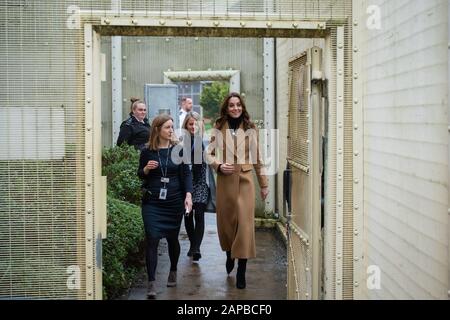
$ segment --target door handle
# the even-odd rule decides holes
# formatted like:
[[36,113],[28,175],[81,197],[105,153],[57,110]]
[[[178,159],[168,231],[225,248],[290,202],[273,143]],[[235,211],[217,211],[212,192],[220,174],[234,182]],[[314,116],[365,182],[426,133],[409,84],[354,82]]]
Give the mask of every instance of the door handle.
[[289,163],[288,163],[283,173],[283,195],[284,199],[283,200],[287,203],[288,211],[289,212],[291,212],[291,185],[292,181],[291,176],[291,171]]

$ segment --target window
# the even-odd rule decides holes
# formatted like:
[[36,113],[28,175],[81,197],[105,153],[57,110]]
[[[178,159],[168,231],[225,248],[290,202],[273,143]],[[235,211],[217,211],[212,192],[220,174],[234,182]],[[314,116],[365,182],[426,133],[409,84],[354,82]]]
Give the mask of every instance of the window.
[[178,87],[178,98],[181,103],[181,98],[191,98],[193,102],[193,111],[198,112],[202,116],[202,109],[200,105],[200,98],[203,87],[211,85],[212,81],[191,81],[189,82],[174,82]]

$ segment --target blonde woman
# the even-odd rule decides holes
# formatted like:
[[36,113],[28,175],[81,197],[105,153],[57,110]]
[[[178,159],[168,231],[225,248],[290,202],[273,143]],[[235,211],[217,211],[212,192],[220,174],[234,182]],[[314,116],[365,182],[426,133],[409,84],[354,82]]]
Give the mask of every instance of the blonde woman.
[[172,155],[174,134],[173,121],[169,115],[164,114],[156,117],[153,121],[148,147],[141,152],[138,173],[139,177],[144,180],[143,188],[142,211],[147,242],[146,253],[146,264],[149,284],[147,294],[148,298],[155,298],[156,292],[154,284],[158,253],[158,246],[161,238],[166,238],[168,244],[169,258],[171,263],[167,286],[172,287],[176,286],[177,270],[177,265],[180,253],[180,246],[178,238],[182,218],[184,213],[192,210],[192,178],[188,165],[173,163],[177,155]]
[[190,242],[190,248],[187,255],[193,258],[193,262],[198,262],[201,257],[200,248],[204,233],[205,221],[204,215],[209,195],[209,187],[207,181],[208,167],[203,158],[203,152],[205,148],[203,142],[204,124],[199,114],[195,112],[188,112],[185,117],[182,127],[183,131],[183,142],[186,147],[190,147],[190,157],[193,186],[193,210],[184,217],[185,228]]
[[131,98],[131,107],[129,118],[122,122],[120,129],[119,135],[117,141],[117,145],[119,146],[124,143],[134,146],[136,149],[141,150],[144,148],[149,139],[150,127],[147,117],[147,108],[145,103],[141,100],[137,98]]

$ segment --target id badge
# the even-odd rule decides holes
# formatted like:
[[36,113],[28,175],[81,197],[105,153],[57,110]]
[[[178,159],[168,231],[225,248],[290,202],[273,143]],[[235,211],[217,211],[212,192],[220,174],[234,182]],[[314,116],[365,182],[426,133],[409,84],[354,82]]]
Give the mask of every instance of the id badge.
[[166,199],[167,193],[167,189],[165,188],[161,188],[160,190],[159,199],[164,200]]

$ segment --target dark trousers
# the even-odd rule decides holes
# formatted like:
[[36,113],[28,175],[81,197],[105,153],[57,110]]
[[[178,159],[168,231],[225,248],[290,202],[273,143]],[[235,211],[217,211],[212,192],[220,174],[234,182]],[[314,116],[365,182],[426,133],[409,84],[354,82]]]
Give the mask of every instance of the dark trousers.
[[195,252],[200,252],[200,248],[204,233],[205,221],[204,217],[204,213],[206,208],[206,204],[200,203],[194,203],[193,208],[194,212],[192,212],[187,216],[184,217],[185,228],[189,238],[191,246],[191,250]]
[[[160,239],[151,238],[147,237],[146,256],[146,265],[148,277],[148,281],[155,281],[155,276],[157,263],[158,251],[158,247]],[[166,238],[168,245],[168,249],[171,266],[169,271],[177,271],[177,265],[180,254],[180,245],[178,239],[178,235],[175,237],[170,237]]]

